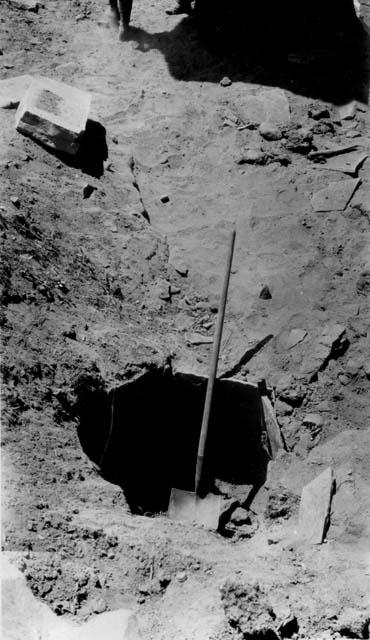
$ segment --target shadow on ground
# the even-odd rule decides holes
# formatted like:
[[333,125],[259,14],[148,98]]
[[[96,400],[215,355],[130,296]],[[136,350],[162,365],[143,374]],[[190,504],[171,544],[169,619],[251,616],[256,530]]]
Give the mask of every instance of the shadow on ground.
[[252,3],[241,0],[232,0],[226,3],[219,0],[198,0],[192,17],[183,19],[172,31],[150,33],[140,28],[131,27],[126,39],[137,43],[138,48],[143,51],[159,50],[164,56],[172,76],[181,81],[219,82],[223,76],[229,76],[234,82],[239,81],[281,87],[298,94],[339,104],[355,99],[367,104],[369,92],[370,50],[370,30],[357,19],[351,0],[340,0],[324,3],[315,0],[297,5],[290,0],[279,2]]

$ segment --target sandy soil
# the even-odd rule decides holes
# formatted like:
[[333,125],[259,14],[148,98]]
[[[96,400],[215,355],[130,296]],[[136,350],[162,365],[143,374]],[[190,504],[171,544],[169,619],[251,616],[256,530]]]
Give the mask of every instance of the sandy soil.
[[[263,38],[249,48],[219,52],[204,43],[190,18],[166,15],[166,0],[136,2],[129,39],[119,43],[116,27],[107,20],[105,3],[97,0],[46,0],[37,13],[16,9],[10,1],[2,4],[1,78],[27,73],[60,79],[92,93],[93,142],[81,164],[74,166],[14,131],[14,110],[0,110],[1,234],[2,242],[3,508],[3,548],[25,574],[32,591],[59,614],[83,620],[102,611],[128,606],[136,610],[144,639],[263,637],[279,627],[278,636],[307,638],[366,637],[369,614],[369,430],[370,158],[356,171],[361,183],[344,210],[314,212],[310,199],[315,192],[350,176],[315,163],[294,141],[294,130],[305,128],[311,149],[354,143],[369,153],[370,114],[368,102],[370,4],[362,2],[363,29],[336,48],[285,43],[277,57]],[[82,450],[78,437],[78,391],[93,389],[111,389],[154,367],[186,368],[206,373],[211,345],[193,345],[191,334],[212,335],[228,236],[231,226],[236,225],[237,239],[220,367],[251,383],[265,377],[277,392],[276,412],[289,450],[269,464],[267,480],[250,507],[254,535],[227,537],[171,521],[163,515],[152,517],[131,515],[121,488],[105,481]],[[330,465],[337,479],[330,528],[324,545],[311,547],[296,540],[297,504],[303,486]],[[251,112],[251,98],[272,87],[284,89],[291,115],[282,140],[262,140]],[[321,361],[314,360],[323,331],[332,335],[340,324],[345,342]],[[355,98],[358,108],[350,120],[340,120],[338,105]],[[307,413],[320,414],[322,425],[315,435],[303,423]],[[261,153],[261,164],[239,163],[250,149]],[[98,161],[105,127],[108,159]],[[306,332],[301,342],[290,346],[296,328]],[[89,199],[82,196],[85,184],[95,187]],[[311,115],[326,107],[330,113],[315,120]],[[270,299],[259,298],[264,284],[270,289]],[[219,83],[226,75],[232,82],[226,87]],[[229,613],[236,592],[237,610]],[[281,512],[272,505],[287,504]]]

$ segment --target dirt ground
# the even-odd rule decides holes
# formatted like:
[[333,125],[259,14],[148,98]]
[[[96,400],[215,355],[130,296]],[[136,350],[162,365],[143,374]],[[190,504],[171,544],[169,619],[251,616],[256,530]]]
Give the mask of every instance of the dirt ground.
[[[107,16],[104,0],[45,0],[36,13],[16,8],[10,0],[1,3],[0,78],[29,74],[56,78],[92,93],[90,144],[79,162],[68,162],[15,131],[13,110],[0,109],[1,234],[2,246],[2,548],[25,575],[32,591],[58,614],[82,621],[103,611],[127,607],[136,611],[142,636],[151,640],[291,637],[304,638],[369,637],[370,599],[369,525],[370,521],[369,463],[370,375],[369,313],[370,275],[370,157],[351,176],[315,161],[315,150],[354,144],[369,154],[370,2],[362,2],[362,23],[348,38],[344,27],[334,44],[328,34],[317,44],[299,36],[281,39],[268,21],[245,43],[205,42],[191,17],[166,15],[167,0],[134,2],[131,35],[122,43]],[[266,481],[250,506],[249,524],[232,537],[171,521],[164,515],[131,515],[122,488],[106,481],[82,449],[78,436],[79,398],[95,390],[106,392],[151,369],[184,369],[206,374],[224,266],[228,233],[235,224],[237,236],[220,364],[222,371],[254,383],[263,378],[275,389],[275,409],[288,450],[269,463]],[[331,465],[337,482],[325,544],[310,546],[295,538],[299,500],[303,486]],[[284,90],[291,114],[278,141],[261,138],[253,99],[273,88]],[[353,175],[361,179],[352,197],[330,211],[314,211],[311,196],[335,182],[334,193]],[[346,120],[340,114],[340,106],[354,99],[356,108]],[[140,450],[131,453],[140,473],[142,458]],[[306,414],[318,416],[314,430]],[[85,185],[92,185],[90,197],[84,197]],[[270,296],[259,295],[266,285]],[[90,429],[99,429],[99,417]]]

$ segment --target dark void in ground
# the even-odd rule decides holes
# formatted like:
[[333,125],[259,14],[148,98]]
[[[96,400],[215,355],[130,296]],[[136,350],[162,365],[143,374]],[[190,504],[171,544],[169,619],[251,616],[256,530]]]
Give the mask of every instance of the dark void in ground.
[[[156,369],[108,393],[98,389],[86,389],[79,392],[79,410],[80,420],[78,432],[83,450],[100,468],[104,478],[121,486],[132,511],[138,513],[155,513],[167,510],[171,487],[193,491],[196,458],[206,387],[206,378]],[[217,381],[209,428],[209,433],[205,458],[205,477],[209,488],[214,489],[214,480],[218,479],[235,484],[249,484],[256,488],[262,485],[265,479],[268,457],[262,445],[262,424],[260,396],[255,386],[230,379]]]

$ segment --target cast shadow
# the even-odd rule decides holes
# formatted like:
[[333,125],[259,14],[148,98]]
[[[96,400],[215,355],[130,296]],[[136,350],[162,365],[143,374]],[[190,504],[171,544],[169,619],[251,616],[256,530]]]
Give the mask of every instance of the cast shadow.
[[160,50],[166,60],[171,75],[178,80],[218,83],[226,75],[234,82],[242,82],[283,88],[300,95],[339,104],[355,99],[367,104],[370,82],[370,40],[368,28],[355,17],[352,1],[325,2],[325,8],[316,0],[300,4],[298,12],[296,4],[290,1],[282,3],[270,1],[257,8],[251,6],[262,3],[248,3],[241,0],[233,0],[227,3],[227,9],[217,0],[198,0],[193,16],[185,18],[177,24],[172,31],[149,33],[143,29],[132,26],[126,35],[125,41],[136,42],[139,50],[149,52],[154,49]]

